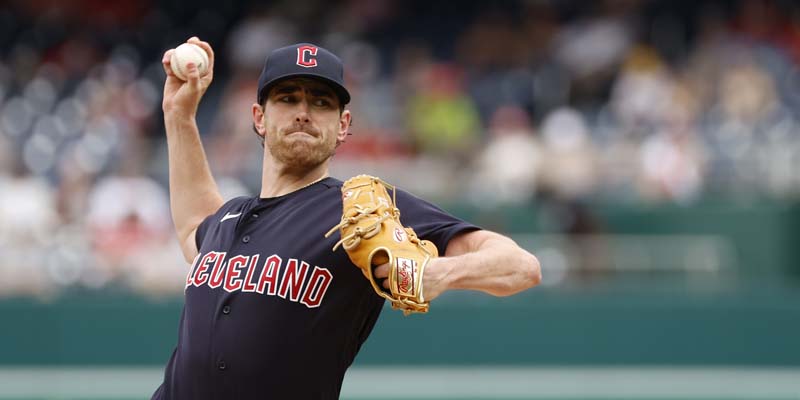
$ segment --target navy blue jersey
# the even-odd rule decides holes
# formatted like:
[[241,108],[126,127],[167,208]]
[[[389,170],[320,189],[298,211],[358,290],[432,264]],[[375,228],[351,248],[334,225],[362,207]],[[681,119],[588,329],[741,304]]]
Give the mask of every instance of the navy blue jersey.
[[[152,399],[338,399],[344,374],[378,319],[384,300],[375,293],[359,268],[352,264],[344,250],[331,251],[340,235],[324,238],[325,232],[340,222],[342,208],[341,191],[342,181],[327,178],[310,186],[277,198],[240,197],[227,202],[197,228],[196,239],[199,252],[186,279],[185,304],[180,321],[177,346],[165,370],[164,381]],[[397,202],[403,225],[412,227],[422,239],[431,240],[443,254],[450,239],[458,233],[477,228],[448,214],[431,204],[398,189]]]

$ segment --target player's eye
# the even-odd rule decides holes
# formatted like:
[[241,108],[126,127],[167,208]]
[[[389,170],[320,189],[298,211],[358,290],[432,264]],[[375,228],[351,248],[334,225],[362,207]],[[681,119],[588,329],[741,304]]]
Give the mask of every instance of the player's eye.
[[323,98],[318,98],[313,101],[313,103],[314,105],[320,107],[324,107],[326,108],[331,106],[331,102],[327,99]]

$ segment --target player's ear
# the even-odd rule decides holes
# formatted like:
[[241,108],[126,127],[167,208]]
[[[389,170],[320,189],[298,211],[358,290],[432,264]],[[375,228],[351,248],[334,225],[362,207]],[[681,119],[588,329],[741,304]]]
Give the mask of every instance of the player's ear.
[[337,135],[337,143],[342,143],[345,139],[349,133],[350,125],[351,127],[352,116],[349,110],[344,110],[340,116],[340,127],[339,131]]
[[266,130],[265,125],[264,110],[262,106],[257,103],[252,104],[253,124],[254,129],[259,136],[264,137]]

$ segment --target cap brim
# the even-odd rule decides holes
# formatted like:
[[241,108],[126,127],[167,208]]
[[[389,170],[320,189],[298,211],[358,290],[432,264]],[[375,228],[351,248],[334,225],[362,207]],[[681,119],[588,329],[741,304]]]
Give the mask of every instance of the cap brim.
[[319,74],[309,73],[289,73],[274,78],[263,87],[258,96],[258,102],[263,103],[265,96],[274,85],[286,79],[300,77],[306,77],[315,79],[323,82],[329,85],[337,95],[342,105],[347,105],[350,101],[350,95],[346,88],[337,82]]

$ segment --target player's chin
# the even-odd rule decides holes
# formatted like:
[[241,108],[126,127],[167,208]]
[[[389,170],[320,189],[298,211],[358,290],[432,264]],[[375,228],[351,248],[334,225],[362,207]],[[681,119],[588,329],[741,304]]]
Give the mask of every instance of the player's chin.
[[317,166],[332,156],[334,148],[317,143],[315,144],[300,140],[298,141],[291,141],[282,146],[272,149],[274,155],[285,164],[293,166],[297,168],[309,168]]

